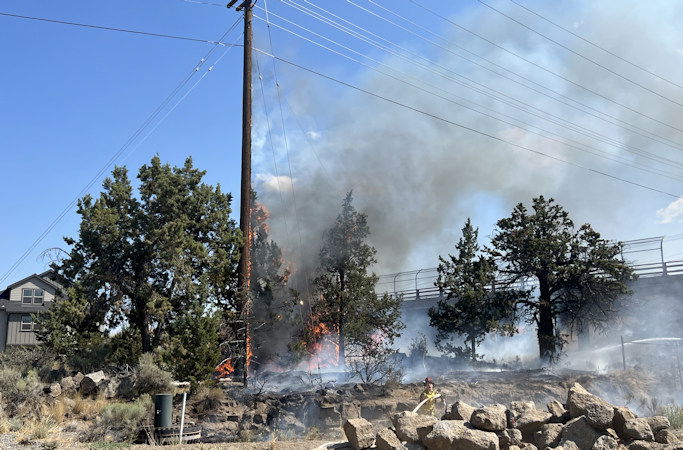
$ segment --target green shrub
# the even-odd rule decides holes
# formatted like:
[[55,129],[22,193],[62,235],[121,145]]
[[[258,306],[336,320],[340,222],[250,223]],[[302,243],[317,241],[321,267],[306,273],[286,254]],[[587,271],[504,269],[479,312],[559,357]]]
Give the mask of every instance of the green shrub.
[[165,371],[155,364],[154,359],[152,354],[148,353],[142,355],[139,360],[135,388],[138,394],[154,394],[172,391],[172,377],[171,373]]
[[143,395],[134,402],[130,403],[112,403],[104,407],[96,421],[95,426],[80,438],[86,441],[95,441],[103,439],[105,435],[110,435],[113,440],[120,442],[132,442],[138,436],[140,428],[149,416],[153,406],[150,395]]
[[218,410],[225,399],[225,394],[222,388],[211,387],[200,385],[193,397],[193,406],[196,413],[202,416]]
[[671,425],[671,428],[676,429],[683,428],[683,406],[674,405],[673,403],[669,405],[664,405],[659,408],[658,414],[667,417]]
[[14,368],[10,367],[3,367],[0,371],[0,391],[7,401],[16,394],[18,390],[18,383],[22,376],[21,372]]

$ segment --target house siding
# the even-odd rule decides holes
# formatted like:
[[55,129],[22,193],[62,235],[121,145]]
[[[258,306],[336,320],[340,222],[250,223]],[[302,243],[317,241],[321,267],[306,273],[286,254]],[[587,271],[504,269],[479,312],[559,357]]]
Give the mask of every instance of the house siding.
[[6,312],[0,310],[0,352],[4,351],[6,346],[6,342],[7,334],[8,316]]
[[20,285],[12,288],[9,295],[9,300],[15,302],[21,302],[22,298],[22,289],[27,288],[38,288],[43,289],[44,293],[44,303],[52,302],[55,296],[56,290],[53,286],[41,280],[37,277],[33,277]]
[[20,327],[21,325],[21,318],[23,314],[9,314],[7,338],[6,346],[15,345],[35,345],[39,343],[36,334],[32,331],[21,331]]

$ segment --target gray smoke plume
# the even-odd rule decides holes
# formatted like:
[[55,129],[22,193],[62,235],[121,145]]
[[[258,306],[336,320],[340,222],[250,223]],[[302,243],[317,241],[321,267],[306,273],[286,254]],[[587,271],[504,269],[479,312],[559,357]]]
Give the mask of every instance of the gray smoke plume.
[[[539,194],[554,198],[568,209],[577,224],[588,222],[609,238],[628,239],[668,233],[674,230],[679,211],[675,209],[668,225],[658,223],[656,211],[667,207],[672,198],[525,151],[319,78],[278,62],[289,155],[287,159],[275,92],[266,88],[274,148],[272,155],[260,93],[257,97],[258,120],[255,167],[257,188],[261,199],[271,211],[272,235],[283,247],[296,272],[312,278],[322,237],[337,215],[345,191],[353,189],[357,209],[368,214],[372,243],[378,251],[377,274],[434,266],[438,255],[449,253],[467,216],[478,226],[484,244],[497,219],[506,216],[517,202],[527,203]],[[616,53],[678,82],[682,80],[683,36],[680,32],[683,3],[663,0],[647,2],[615,0],[600,2],[582,0],[573,2],[544,2],[530,6]],[[283,56],[405,104],[559,158],[672,193],[683,192],[680,182],[607,161],[480,115],[369,70],[337,59],[294,56],[302,41],[277,39]],[[480,4],[474,3],[451,19],[566,78],[676,127],[683,109],[577,57]],[[680,162],[681,152],[612,125],[528,90],[404,33],[394,35],[398,43],[430,58],[433,67],[448,67],[497,90],[625,144]],[[425,13],[417,19],[447,40],[521,74],[525,79],[543,84],[575,100],[671,140],[683,143],[683,134],[638,115],[549,74]],[[594,140],[495,101],[449,81],[397,56],[379,55],[375,49],[371,54],[399,71],[506,114],[590,145],[595,151],[683,176],[680,171]],[[491,4],[577,51],[674,100],[683,100],[679,89],[582,42],[506,1]],[[272,61],[260,55],[264,86],[273,86]],[[406,12],[391,2],[382,2],[388,8]],[[349,47],[358,44],[351,37],[342,37]],[[428,2],[438,10],[446,10],[440,2]]]

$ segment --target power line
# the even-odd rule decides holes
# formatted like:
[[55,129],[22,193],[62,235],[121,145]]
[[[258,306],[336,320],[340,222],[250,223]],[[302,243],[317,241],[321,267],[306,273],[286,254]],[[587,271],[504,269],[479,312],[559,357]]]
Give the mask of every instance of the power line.
[[642,66],[624,58],[604,47],[590,40],[589,40],[567,28],[553,21],[533,10],[514,0],[509,0],[514,4],[534,15],[572,35],[577,38],[589,44],[594,47],[599,49],[620,60],[649,74],[659,79],[679,88],[683,88],[683,87],[677,83],[649,70]]
[[[521,129],[528,132],[581,151],[640,170],[674,179],[679,181],[683,180],[682,178],[658,170],[654,170],[643,166],[635,165],[618,158],[614,158],[601,154],[600,150],[588,147],[588,149],[569,144],[563,140],[549,136],[521,127],[517,124],[501,119],[490,114],[485,113],[458,102],[452,99],[433,92],[399,77],[383,71],[365,63],[298,34],[286,28],[271,22],[275,26],[298,37],[336,54],[388,77],[417,89],[475,112],[484,116]],[[396,72],[414,79],[421,83],[451,95],[453,94],[395,69],[383,63],[340,44],[334,41],[273,13],[270,14],[273,16],[278,17],[292,24],[354,53],[364,57],[380,65],[385,66]],[[554,134],[553,132],[525,122],[515,118],[512,119],[529,126],[539,129],[544,132]],[[562,138],[574,143],[581,145],[586,145],[568,138]],[[638,153],[637,155],[652,159],[657,162],[663,163],[646,155]],[[475,103],[474,104],[483,109],[490,110]],[[259,16],[255,15],[256,19],[265,20]],[[496,113],[508,117],[513,117],[493,111]],[[466,102],[468,100],[460,98]],[[595,151],[587,150],[591,149]]]
[[513,147],[555,160],[597,174],[619,181],[678,199],[682,198],[681,195],[673,194],[659,189],[626,179],[595,169],[552,155],[515,143],[494,135],[462,124],[404,103],[398,101],[365,89],[350,83],[333,77],[291,61],[271,54],[255,47],[254,50],[276,59],[287,64],[350,88],[374,97],[423,115],[457,127],[489,138],[493,140],[507,144]]
[[[547,115],[557,120],[553,120],[520,107],[503,99],[453,78],[389,48],[333,20],[300,5],[294,3],[296,9],[300,7],[305,9],[300,11],[375,47],[388,52],[422,68],[488,97],[492,98],[514,108],[541,119],[562,127],[568,128],[559,122],[563,122],[571,125],[570,130],[619,148],[631,149],[637,153],[658,161],[664,164],[670,163],[680,167],[681,163],[650,153],[645,150],[622,143],[563,118],[506,95],[501,92],[486,86],[438,64],[434,64],[440,68],[459,77],[466,79],[472,83],[497,93],[504,97]],[[320,7],[315,7],[343,21],[400,49],[419,60],[424,59],[429,65],[433,63],[422,55],[408,50],[338,16]],[[271,13],[283,20],[350,51],[356,54],[360,53],[294,22]],[[272,24],[303,39],[322,47],[327,50],[364,65],[364,64],[356,60],[278,25]],[[395,70],[387,65],[362,54],[363,57]],[[463,100],[486,110],[490,109],[471,101],[464,99]],[[497,114],[517,120],[523,123],[527,123],[518,119],[496,111]],[[371,66],[366,66],[376,70]],[[303,0],[310,4],[311,2]]]
[[608,72],[630,83],[667,101],[677,105],[683,107],[683,104],[649,88],[640,83],[629,78],[582,54],[559,42],[544,34],[537,31],[531,27],[516,19],[490,5],[482,0],[476,0],[481,4],[503,16],[536,34],[568,51],[573,54],[585,60],[590,62]]
[[[100,178],[116,160],[130,148],[133,144],[145,131],[150,124],[159,117],[162,112],[200,69],[220,44],[216,43],[184,78],[180,82],[166,98],[151,112],[143,123],[97,172],[75,198],[69,202],[48,226],[33,242],[29,247],[10,267],[0,279],[0,284],[8,278],[30,254],[49,234],[78,201]],[[221,56],[208,69],[176,102],[143,138],[136,145],[131,152],[140,146],[151,134],[186,97],[226,54],[234,46],[229,46]],[[222,35],[220,39],[227,37],[241,20],[241,18],[234,22],[228,30]]]
[[[424,41],[436,46],[439,48],[487,70],[524,87],[580,111],[585,112],[573,105],[567,103],[529,86],[519,81],[497,72],[481,64],[460,55],[449,48],[427,39],[419,33],[414,32],[398,24],[375,12],[361,6],[350,0],[345,0],[350,4],[395,26],[402,29]],[[683,132],[683,130],[631,107],[572,80],[547,69],[542,69],[579,88],[632,112],[655,122],[680,132]],[[602,114],[609,115],[593,107],[572,98],[553,89],[526,78],[526,81],[547,90],[552,93],[587,108]],[[525,77],[505,67],[466,49],[460,46],[454,45],[458,48],[510,73],[524,79]],[[425,28],[406,18],[382,6],[371,0],[366,0],[370,3],[408,22],[424,29]],[[426,31],[434,35],[430,30]]]
[[240,46],[241,44],[228,43],[219,41],[215,41],[198,38],[175,35],[156,33],[120,28],[95,25],[46,18],[20,15],[2,12],[0,12],[0,16],[4,16],[22,19],[32,20],[66,25],[110,31],[122,32],[126,33],[149,36],[205,43],[223,46]]

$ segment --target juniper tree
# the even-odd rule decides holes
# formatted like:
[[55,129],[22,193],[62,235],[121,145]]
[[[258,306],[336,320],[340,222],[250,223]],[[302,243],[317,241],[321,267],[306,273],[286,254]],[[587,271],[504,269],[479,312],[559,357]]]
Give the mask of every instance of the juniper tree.
[[345,366],[347,347],[372,348],[372,339],[382,339],[385,344],[393,342],[404,325],[400,321],[401,309],[401,299],[386,294],[378,296],[374,290],[379,277],[369,271],[372,264],[376,263],[376,250],[365,242],[370,233],[366,215],[358,212],[354,209],[352,192],[349,192],[342,203],[342,209],[333,226],[325,233],[320,256],[319,274],[314,281],[316,298],[312,306],[312,320],[324,324],[338,336],[339,364]]
[[[476,346],[481,343],[487,334],[494,332],[509,334],[514,333],[514,308],[511,292],[496,290],[495,285],[497,272],[495,262],[491,256],[483,255],[477,241],[478,229],[474,228],[468,218],[462,230],[462,235],[455,247],[457,251],[456,255],[450,255],[446,258],[439,257],[438,276],[436,284],[442,296],[436,306],[429,309],[430,325],[437,329],[436,344],[440,350],[457,355],[468,355],[473,362],[477,360]],[[452,344],[452,338],[463,336],[468,348],[463,348]]]
[[587,223],[576,229],[567,212],[553,200],[541,196],[532,200],[531,212],[521,203],[516,206],[509,217],[499,220],[491,242],[490,255],[496,259],[501,273],[511,285],[531,279],[537,283],[538,296],[521,296],[516,299],[517,307],[531,323],[536,324],[540,356],[542,360],[554,360],[564,341],[558,331],[559,320],[563,319],[566,326],[580,320],[585,325],[599,326],[612,317],[616,310],[615,306],[621,297],[630,292],[626,283],[634,278],[633,270],[619,258],[621,245],[606,240]]
[[[81,219],[78,238],[65,238],[65,242],[71,247],[66,257],[52,266],[65,290],[66,300],[58,302],[40,318],[42,339],[73,350],[81,337],[96,333],[107,335],[111,330],[132,328],[131,336],[139,336],[141,352],[149,352],[166,342],[170,333],[190,314],[206,315],[208,307],[213,304],[235,309],[235,285],[241,235],[230,215],[231,195],[202,181],[205,172],[194,168],[190,157],[182,167],[172,167],[155,156],[148,165],[143,165],[138,172],[139,195],[135,195],[126,167],[116,167],[103,184],[103,190],[97,198],[87,195],[78,201],[78,213]],[[75,315],[69,311],[80,309]]]

